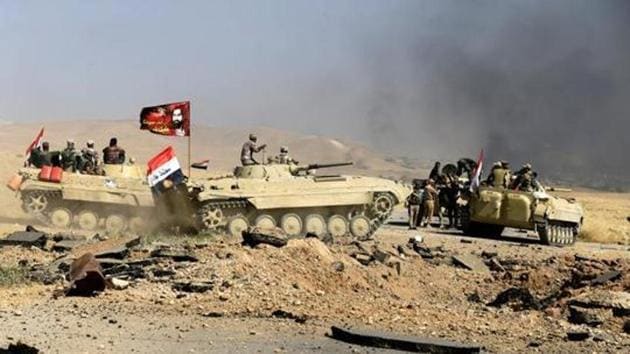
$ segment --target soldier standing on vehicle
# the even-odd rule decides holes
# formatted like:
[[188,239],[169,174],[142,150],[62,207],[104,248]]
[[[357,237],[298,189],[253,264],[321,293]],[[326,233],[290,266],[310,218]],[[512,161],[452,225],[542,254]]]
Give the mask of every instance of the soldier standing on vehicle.
[[426,183],[424,190],[423,197],[423,215],[422,220],[421,227],[430,227],[431,222],[433,215],[438,193],[434,186],[435,180],[429,179]]
[[521,191],[529,192],[533,191],[534,179],[534,175],[532,169],[531,164],[527,163],[527,164],[523,165],[521,169],[516,172],[515,179],[512,186],[514,190],[515,189]]
[[414,185],[412,193],[408,196],[405,202],[407,209],[408,207],[409,223],[409,229],[416,229],[418,224],[419,215],[420,209],[420,205],[422,202],[422,191],[417,183]]
[[253,165],[259,163],[253,158],[253,154],[261,151],[266,148],[266,144],[260,145],[262,146],[257,146],[257,137],[254,133],[249,135],[249,140],[243,144],[241,152],[241,162],[243,166]]
[[117,138],[113,137],[109,141],[109,146],[103,149],[103,162],[106,164],[123,164],[125,161],[125,150],[117,146]]
[[457,176],[462,177],[465,173],[468,180],[472,180],[472,173],[478,164],[473,160],[469,158],[462,158],[457,161]]
[[501,166],[505,171],[505,179],[504,177],[505,188],[509,188],[512,180],[513,180],[513,177],[509,162],[502,160],[501,162]]
[[510,177],[509,170],[504,166],[510,166],[506,162],[502,161],[500,162],[495,162],[487,179],[486,182],[488,185],[496,188],[507,188],[509,185]]
[[434,179],[432,180],[436,181],[440,180],[440,175],[441,177],[440,170],[441,163],[438,161],[436,162],[435,162],[434,166],[430,172],[429,177],[429,179]]

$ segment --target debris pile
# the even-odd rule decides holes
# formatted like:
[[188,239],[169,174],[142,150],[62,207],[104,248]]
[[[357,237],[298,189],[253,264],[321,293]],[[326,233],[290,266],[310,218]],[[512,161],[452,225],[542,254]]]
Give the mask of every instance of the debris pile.
[[[462,343],[484,343],[497,350],[497,343],[520,340],[533,347],[545,348],[546,343],[562,338],[563,343],[580,339],[610,345],[609,349],[621,343],[630,329],[628,297],[630,268],[627,259],[605,259],[548,252],[540,256],[535,248],[480,247],[481,242],[467,244],[429,241],[417,236],[395,240],[380,238],[364,241],[337,240],[329,246],[317,238],[293,239],[263,230],[249,229],[244,234],[244,240],[173,239],[171,243],[134,239],[92,240],[50,249],[9,246],[19,254],[27,254],[20,261],[30,272],[32,278],[45,284],[66,285],[66,289],[77,289],[77,279],[91,279],[89,296],[106,291],[96,302],[130,303],[158,311],[172,311],[200,317],[281,318],[300,324],[343,323],[435,338],[439,337]],[[77,266],[93,263],[91,270]],[[514,331],[514,325],[523,326],[522,330]],[[262,235],[245,241],[251,234]]]

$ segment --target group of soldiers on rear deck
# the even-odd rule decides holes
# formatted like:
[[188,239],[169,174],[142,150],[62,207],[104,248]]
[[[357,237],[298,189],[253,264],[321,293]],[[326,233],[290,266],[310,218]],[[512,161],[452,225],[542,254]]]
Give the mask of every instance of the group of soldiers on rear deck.
[[95,142],[92,140],[88,140],[85,147],[79,151],[75,148],[75,143],[73,139],[67,139],[66,148],[60,151],[51,151],[49,142],[42,142],[41,147],[37,147],[31,150],[26,165],[38,168],[45,166],[58,166],[69,172],[75,172],[83,174],[98,175],[103,175],[102,164],[124,164],[126,159],[125,150],[119,147],[117,143],[117,138],[114,137],[110,139],[109,145],[102,150],[103,155],[102,162],[97,150],[95,148]]
[[492,168],[484,184],[497,188],[509,189],[527,192],[532,192],[540,187],[539,183],[537,180],[537,173],[532,170],[531,164],[527,163],[522,166],[520,170],[513,174],[510,169],[509,163],[505,161],[499,161],[494,163]]
[[[429,175],[427,180],[415,180],[413,191],[406,200],[409,216],[409,228],[415,230],[417,226],[424,227],[430,227],[431,218],[436,211],[440,218],[440,227],[443,227],[442,221],[443,213],[447,214],[449,221],[448,228],[456,226],[459,217],[458,204],[461,194],[472,179],[473,173],[477,166],[474,160],[465,158],[458,161],[456,166],[450,164],[441,169],[441,162],[436,162]],[[540,185],[537,179],[537,173],[532,170],[532,166],[528,163],[524,164],[520,170],[513,174],[510,169],[509,163],[505,161],[499,161],[494,163],[492,168],[486,180],[480,184],[496,188],[509,189],[519,191],[530,192],[540,189]]]

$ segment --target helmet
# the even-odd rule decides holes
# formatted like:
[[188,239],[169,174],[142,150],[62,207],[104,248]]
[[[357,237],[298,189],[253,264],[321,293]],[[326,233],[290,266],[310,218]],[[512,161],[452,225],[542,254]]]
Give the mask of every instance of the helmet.
[[249,135],[249,140],[255,142],[257,141],[257,137],[256,135],[252,133],[252,134]]
[[526,169],[531,169],[532,167],[530,163],[527,163],[523,165],[523,168]]
[[72,138],[68,139],[67,140],[67,144],[70,145],[70,144],[74,145],[75,143],[74,139],[70,139]]
[[94,141],[90,139],[90,140],[87,141],[87,146],[89,147],[93,147],[95,143]]
[[288,153],[288,147],[284,146],[283,145],[280,149],[280,152],[283,153]]

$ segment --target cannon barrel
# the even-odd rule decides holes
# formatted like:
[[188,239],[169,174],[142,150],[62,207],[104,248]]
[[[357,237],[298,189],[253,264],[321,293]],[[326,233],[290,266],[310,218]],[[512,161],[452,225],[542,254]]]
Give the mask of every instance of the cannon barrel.
[[310,170],[324,168],[347,166],[353,165],[353,162],[340,162],[342,163],[338,163],[318,164],[310,164],[302,167],[301,170]]

